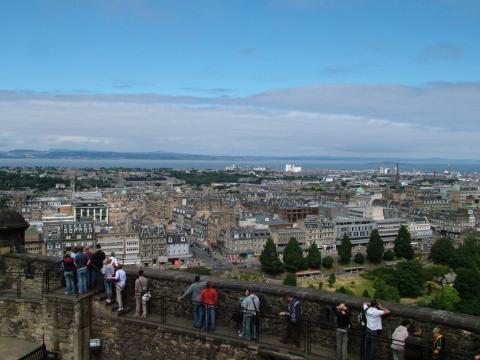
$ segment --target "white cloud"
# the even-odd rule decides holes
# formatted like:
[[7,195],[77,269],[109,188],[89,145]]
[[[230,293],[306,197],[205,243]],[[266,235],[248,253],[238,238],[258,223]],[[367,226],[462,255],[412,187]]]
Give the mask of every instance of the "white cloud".
[[273,91],[245,98],[187,98],[156,95],[77,95],[61,96],[21,93],[0,93],[0,122],[2,129],[0,149],[11,149],[21,142],[35,149],[46,149],[54,147],[124,151],[152,151],[159,150],[201,154],[272,155],[317,155],[414,157],[477,158],[480,154],[477,144],[480,137],[480,84],[432,84],[418,88],[395,85],[329,85]]

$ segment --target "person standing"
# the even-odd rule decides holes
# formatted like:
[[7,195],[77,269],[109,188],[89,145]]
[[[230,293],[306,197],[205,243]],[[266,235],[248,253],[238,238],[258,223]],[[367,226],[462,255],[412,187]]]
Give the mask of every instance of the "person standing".
[[374,360],[376,355],[378,344],[378,336],[382,329],[382,316],[387,315],[391,312],[385,308],[374,299],[369,304],[365,303],[363,306],[367,322],[366,326],[365,345],[365,352],[364,356],[365,360]]
[[433,346],[432,359],[435,360],[442,360],[446,359],[446,345],[444,336],[441,333],[441,331],[439,327],[435,327],[433,330],[433,334],[434,342]]
[[411,321],[407,319],[402,321],[401,325],[396,328],[392,334],[392,343],[391,345],[393,360],[405,360],[405,348],[406,340],[409,335],[409,329],[411,325]]
[[336,332],[336,360],[348,360],[348,333],[351,329],[350,314],[350,309],[343,303],[341,303],[333,309],[336,315],[336,321],[337,325]]
[[94,255],[90,248],[91,247],[86,247],[85,250],[85,255],[86,253],[88,259],[87,266],[88,275],[87,276],[87,283],[88,289],[92,289],[93,287],[93,261],[92,263],[93,255]]
[[148,286],[148,279],[144,275],[144,270],[140,269],[138,272],[138,277],[135,281],[135,291],[136,309],[135,316],[140,317],[146,318],[147,312],[147,301],[145,295],[147,294]]
[[300,348],[300,337],[302,326],[303,316],[300,301],[295,299],[290,295],[287,296],[288,303],[287,308],[287,312],[280,312],[279,315],[286,316],[287,320],[287,326],[286,333],[280,341],[285,344],[288,343],[289,339],[292,339],[295,346]]
[[113,291],[112,287],[112,279],[115,273],[115,270],[112,264],[112,259],[110,258],[106,260],[106,264],[102,269],[104,284],[106,296],[106,304],[110,304],[112,300]]
[[204,308],[205,312],[205,328],[206,332],[215,330],[216,310],[218,303],[218,295],[217,290],[212,287],[211,281],[208,281],[205,288],[201,290],[201,303]]
[[88,289],[87,290],[87,286],[88,268],[87,270],[88,257],[83,251],[83,247],[79,247],[77,255],[75,257],[75,264],[77,269],[78,287],[78,293],[81,294],[86,293]]
[[103,264],[106,257],[105,253],[101,249],[101,245],[97,243],[95,252],[93,255],[91,263],[92,265],[92,287],[99,291],[103,290],[104,284],[102,272]]
[[74,279],[75,264],[73,259],[72,259],[69,251],[67,251],[63,259],[62,263],[66,285],[66,294],[71,295],[75,295],[76,291],[74,283]]
[[178,297],[179,301],[186,297],[186,296],[190,295],[192,304],[192,311],[194,327],[198,329],[202,327],[203,323],[203,319],[204,315],[201,300],[201,292],[205,287],[207,283],[203,281],[200,281],[200,276],[196,275],[193,282],[187,289],[182,296]]
[[119,264],[115,273],[113,280],[115,283],[116,299],[118,306],[118,307],[117,311],[120,312],[124,310],[123,303],[123,293],[126,283],[127,277],[122,265],[120,264]]
[[247,289],[245,292],[245,297],[241,300],[241,305],[243,312],[242,328],[241,335],[250,340],[256,340],[257,334],[257,321],[256,321],[260,308],[260,301],[257,295]]

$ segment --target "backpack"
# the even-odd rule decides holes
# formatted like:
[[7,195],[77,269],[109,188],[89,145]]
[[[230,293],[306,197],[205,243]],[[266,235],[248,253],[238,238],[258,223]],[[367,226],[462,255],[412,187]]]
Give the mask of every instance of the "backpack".
[[366,328],[367,327],[367,323],[366,312],[368,310],[368,306],[366,309],[362,309],[357,318],[359,323],[362,328]]

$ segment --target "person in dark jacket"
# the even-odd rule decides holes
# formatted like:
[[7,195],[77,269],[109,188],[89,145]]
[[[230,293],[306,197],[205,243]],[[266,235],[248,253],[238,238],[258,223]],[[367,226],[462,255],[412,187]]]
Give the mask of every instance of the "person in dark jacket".
[[291,339],[296,347],[300,347],[300,336],[302,328],[302,318],[303,316],[300,301],[295,299],[290,295],[287,296],[288,303],[287,308],[287,312],[280,312],[279,315],[286,317],[287,321],[287,328],[285,334],[280,341],[286,344]]
[[76,267],[74,261],[74,260],[71,256],[69,251],[67,251],[63,259],[62,263],[64,274],[65,281],[66,285],[66,294],[71,295],[75,295],[76,291],[74,283],[74,275]]
[[432,359],[437,360],[442,360],[446,359],[446,348],[445,339],[441,333],[441,331],[439,327],[435,327],[433,330],[433,335],[434,341],[432,355]]
[[348,360],[348,333],[351,327],[350,318],[350,309],[343,303],[341,303],[333,309],[336,315],[337,328],[336,331],[336,341],[337,353],[336,360]]
[[92,269],[92,287],[98,290],[102,291],[104,287],[104,281],[103,277],[102,270],[106,257],[105,253],[101,249],[101,244],[96,244],[96,250],[92,257],[91,261]]

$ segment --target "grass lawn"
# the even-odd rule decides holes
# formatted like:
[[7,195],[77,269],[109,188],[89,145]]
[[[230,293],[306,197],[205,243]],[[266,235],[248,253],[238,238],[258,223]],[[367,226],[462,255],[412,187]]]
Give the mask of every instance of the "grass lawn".
[[[371,297],[375,291],[373,288],[373,281],[365,279],[357,275],[338,275],[335,283],[331,289],[328,285],[328,276],[325,276],[322,278],[323,286],[322,290],[330,291],[332,292],[339,288],[343,286],[347,289],[351,290],[355,296],[361,296],[366,289]],[[319,280],[301,280],[297,283],[299,287],[309,287],[310,284],[314,285],[314,287],[318,289]]]

